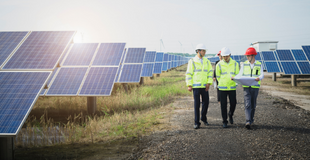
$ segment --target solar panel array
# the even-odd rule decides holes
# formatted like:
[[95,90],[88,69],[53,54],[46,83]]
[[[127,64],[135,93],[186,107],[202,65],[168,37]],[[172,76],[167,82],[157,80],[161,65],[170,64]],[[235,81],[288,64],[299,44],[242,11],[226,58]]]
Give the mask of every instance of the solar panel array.
[[141,77],[152,77],[153,75],[153,71],[155,63],[156,53],[156,51],[146,51],[145,54],[143,66],[143,68],[142,72]]

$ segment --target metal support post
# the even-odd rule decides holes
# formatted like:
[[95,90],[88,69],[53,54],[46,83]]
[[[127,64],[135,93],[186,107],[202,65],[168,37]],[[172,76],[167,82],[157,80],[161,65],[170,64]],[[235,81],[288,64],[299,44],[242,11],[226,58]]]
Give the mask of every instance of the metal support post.
[[126,94],[128,94],[128,84],[127,83],[123,83],[123,86]]
[[273,73],[272,78],[273,81],[276,81],[276,73]]
[[296,79],[297,75],[291,75],[291,82],[292,86],[297,86],[297,80]]
[[140,77],[140,81],[139,84],[142,85],[144,84],[144,77]]
[[89,114],[95,114],[96,110],[96,97],[87,97],[87,109]]
[[0,159],[3,160],[13,160],[14,158],[14,137],[0,137]]
[[156,77],[160,77],[160,74],[157,74]]

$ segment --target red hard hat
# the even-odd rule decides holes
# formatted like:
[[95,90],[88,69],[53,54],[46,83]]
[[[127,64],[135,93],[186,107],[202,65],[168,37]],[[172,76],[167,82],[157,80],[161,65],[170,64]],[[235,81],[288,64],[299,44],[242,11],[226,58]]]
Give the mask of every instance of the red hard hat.
[[257,55],[257,53],[255,49],[256,48],[250,47],[246,50],[245,55]]
[[217,55],[218,56],[222,55],[221,54],[221,50],[220,50]]

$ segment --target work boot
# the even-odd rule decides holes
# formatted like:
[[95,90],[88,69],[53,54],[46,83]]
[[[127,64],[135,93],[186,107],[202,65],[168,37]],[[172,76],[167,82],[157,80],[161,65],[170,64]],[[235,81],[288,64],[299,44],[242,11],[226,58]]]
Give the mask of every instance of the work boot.
[[194,129],[198,129],[199,127],[199,125],[194,125]]
[[228,128],[227,123],[223,123],[223,128]]
[[228,117],[229,117],[229,121],[232,125],[233,123],[233,119],[232,115],[229,114]]
[[245,128],[250,129],[251,129],[250,124],[248,121],[245,126]]
[[205,126],[208,126],[210,124],[206,121],[204,122],[203,122]]

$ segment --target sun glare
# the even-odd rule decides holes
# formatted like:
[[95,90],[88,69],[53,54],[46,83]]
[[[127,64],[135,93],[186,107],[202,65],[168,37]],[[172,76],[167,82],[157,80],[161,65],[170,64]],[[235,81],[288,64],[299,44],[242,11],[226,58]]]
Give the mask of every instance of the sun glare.
[[74,43],[82,43],[83,41],[83,33],[81,32],[77,32],[74,37],[73,39]]

